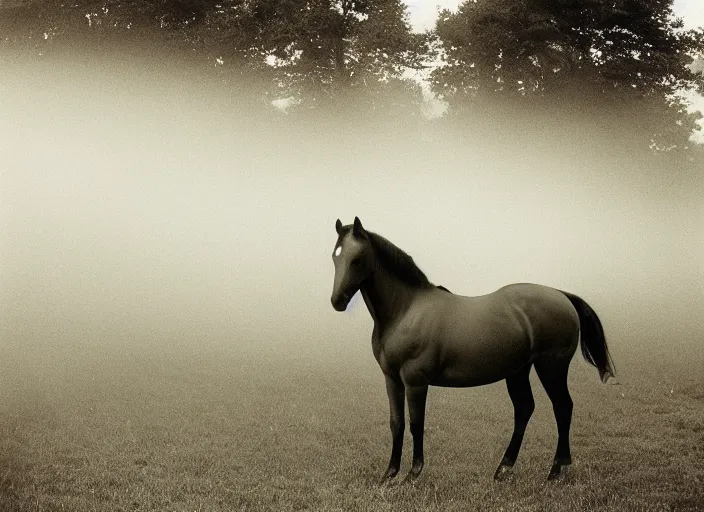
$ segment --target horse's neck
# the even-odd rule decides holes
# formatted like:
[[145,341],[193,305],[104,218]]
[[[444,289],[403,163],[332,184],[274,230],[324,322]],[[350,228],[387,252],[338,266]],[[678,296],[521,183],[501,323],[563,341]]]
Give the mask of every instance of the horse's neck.
[[387,271],[384,267],[379,267],[361,289],[364,301],[376,326],[382,330],[387,326],[393,323],[403,315],[409,306],[415,292],[412,287]]

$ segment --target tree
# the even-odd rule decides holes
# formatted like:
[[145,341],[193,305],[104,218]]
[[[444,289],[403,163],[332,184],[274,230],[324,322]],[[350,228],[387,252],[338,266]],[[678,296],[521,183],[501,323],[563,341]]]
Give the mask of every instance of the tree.
[[24,39],[34,40],[38,44],[44,44],[43,48],[49,48],[52,43],[84,38],[113,37],[126,37],[153,35],[161,29],[168,30],[180,29],[202,23],[207,12],[215,8],[218,0],[78,0],[71,2],[64,2],[60,0],[36,0],[16,3],[12,6],[4,7],[0,29],[7,38],[10,33],[15,40]]
[[418,65],[423,55],[424,36],[411,33],[404,5],[398,0],[253,0],[246,2],[232,0],[223,4],[223,11],[212,17],[209,36],[216,39],[210,47],[219,49],[225,58],[247,59],[254,68],[271,70],[272,76],[271,98],[290,98],[294,104],[300,103],[304,106],[328,105],[355,98],[367,98],[373,106],[390,105],[387,97],[391,91],[409,93],[412,99],[420,101],[420,90],[401,78],[405,67]]
[[171,0],[78,0],[71,2],[48,0],[21,3],[14,7],[2,9],[0,32],[5,38],[22,39],[38,52],[47,52],[64,42],[79,40],[83,43],[114,42],[119,46],[137,40],[196,55],[226,78],[239,83],[254,80],[263,92],[262,99],[268,102],[283,97],[303,107],[343,105],[353,100],[370,109],[392,110],[414,109],[419,113],[422,98],[419,86],[401,77],[405,68],[419,64],[423,56],[425,37],[411,32],[402,0]]
[[627,122],[629,132],[639,144],[665,150],[690,148],[689,138],[697,126],[698,115],[688,113],[679,92],[689,90],[704,92],[704,77],[689,68],[693,55],[704,52],[704,30],[682,31],[682,21],[674,18],[670,0],[476,0],[463,3],[456,13],[441,11],[435,32],[445,57],[443,62],[431,75],[433,89],[450,103],[455,113],[485,103],[499,103],[508,109],[576,116],[619,129]]

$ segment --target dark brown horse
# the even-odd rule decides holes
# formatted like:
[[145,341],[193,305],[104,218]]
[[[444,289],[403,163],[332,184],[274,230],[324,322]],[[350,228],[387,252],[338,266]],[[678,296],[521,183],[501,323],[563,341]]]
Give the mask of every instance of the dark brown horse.
[[598,369],[603,382],[615,376],[600,320],[590,306],[577,296],[548,287],[532,284],[512,284],[485,296],[469,297],[452,294],[447,289],[432,284],[406,253],[381,236],[365,230],[356,216],[353,224],[344,226],[337,220],[336,229],[338,236],[333,253],[335,273],[331,302],[336,311],[344,311],[353,295],[360,290],[374,322],[372,345],[374,355],[385,377],[390,409],[390,422],[393,444],[390,461],[381,481],[391,480],[399,471],[405,425],[403,400],[407,398],[413,444],[413,463],[406,479],[416,479],[420,474],[424,465],[423,442],[425,409],[428,386],[461,387],[479,386],[505,380],[514,408],[514,432],[494,476],[501,480],[510,473],[518,455],[526,427],[535,407],[528,374],[533,366],[552,403],[558,430],[557,448],[548,479],[559,476],[563,468],[571,463],[569,436],[573,405],[567,386],[568,368],[581,336],[581,349],[586,360]]

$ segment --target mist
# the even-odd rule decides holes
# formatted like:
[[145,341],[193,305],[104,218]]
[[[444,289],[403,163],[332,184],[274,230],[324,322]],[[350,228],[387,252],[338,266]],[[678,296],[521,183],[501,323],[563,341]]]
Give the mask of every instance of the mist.
[[221,351],[248,354],[248,361],[272,356],[297,364],[344,360],[374,366],[369,345],[372,322],[359,296],[345,313],[336,313],[330,305],[336,218],[349,225],[356,214],[367,229],[381,234],[410,254],[433,282],[462,295],[481,295],[513,282],[535,282],[577,293],[590,303],[602,318],[616,364],[645,351],[695,361],[702,356],[704,289],[704,185],[701,175],[667,168],[640,167],[638,155],[609,155],[589,143],[591,127],[561,137],[580,144],[556,144],[557,133],[546,130],[544,138],[506,130],[497,137],[480,137],[427,122],[427,132],[392,122],[346,123],[334,117],[291,122],[282,113],[263,114],[236,104],[237,89],[205,84],[176,66],[94,57],[55,59],[34,67],[7,61],[0,86],[0,261],[1,369],[6,379],[37,368],[68,368],[80,360],[131,354],[180,354],[190,357]]

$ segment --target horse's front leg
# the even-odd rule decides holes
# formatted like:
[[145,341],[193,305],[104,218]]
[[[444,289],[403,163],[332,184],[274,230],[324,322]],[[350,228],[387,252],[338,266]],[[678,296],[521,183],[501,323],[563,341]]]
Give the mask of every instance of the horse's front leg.
[[390,425],[392,436],[392,452],[388,466],[381,480],[381,483],[387,482],[395,477],[400,469],[405,425],[404,406],[405,391],[404,386],[400,378],[394,378],[386,375],[386,388],[389,401],[390,411]]
[[420,474],[424,465],[423,440],[424,434],[424,424],[426,403],[428,388],[427,384],[420,386],[408,386],[406,390],[409,410],[410,428],[413,440],[413,460],[411,469],[404,481],[414,481]]

